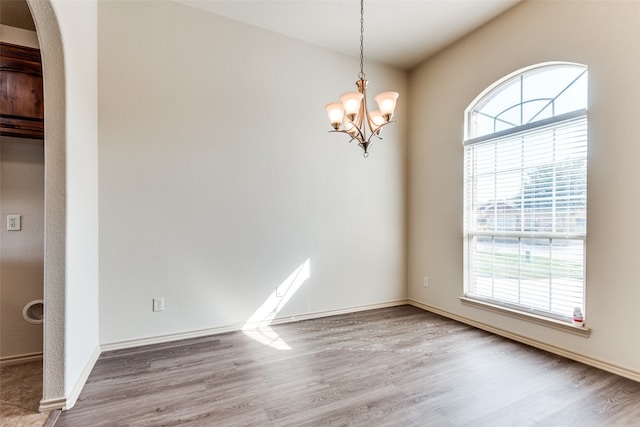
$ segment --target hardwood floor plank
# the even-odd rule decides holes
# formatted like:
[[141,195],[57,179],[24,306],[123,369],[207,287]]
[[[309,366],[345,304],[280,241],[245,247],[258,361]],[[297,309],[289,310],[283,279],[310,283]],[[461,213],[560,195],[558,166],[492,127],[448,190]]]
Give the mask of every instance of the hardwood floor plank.
[[273,330],[292,350],[278,350],[257,342],[240,332],[108,352],[100,357],[75,407],[60,416],[56,426],[361,426],[606,426],[640,426],[640,384],[491,334],[410,306],[401,306],[272,326]]

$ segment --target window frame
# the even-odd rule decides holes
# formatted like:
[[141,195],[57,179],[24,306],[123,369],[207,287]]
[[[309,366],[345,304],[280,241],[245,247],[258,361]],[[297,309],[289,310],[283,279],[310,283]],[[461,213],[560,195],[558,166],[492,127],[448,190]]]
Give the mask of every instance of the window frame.
[[[567,67],[580,68],[585,70],[559,93],[557,98],[588,71],[588,66],[581,64],[562,62],[548,62],[520,69],[499,80],[480,93],[465,111],[464,136],[464,208],[463,240],[464,252],[463,274],[464,280],[462,302],[474,306],[505,313],[512,316],[532,319],[538,323],[549,324],[563,330],[583,329],[588,334],[589,328],[572,326],[570,317],[563,316],[525,306],[491,298],[485,298],[468,292],[473,272],[470,263],[472,238],[485,234],[494,237],[517,237],[519,242],[524,238],[550,238],[549,248],[553,246],[552,239],[582,240],[582,295],[581,310],[585,313],[586,297],[586,242],[587,238],[586,221],[586,192],[588,133],[588,112],[586,102],[583,108],[491,133],[478,136],[471,136],[473,129],[472,115],[476,112],[476,108],[487,100],[497,95],[515,79],[522,78],[528,74],[537,72],[545,68],[558,67]],[[538,130],[573,121],[584,121],[586,128],[584,137],[585,153],[584,159],[585,163],[584,177],[585,193],[584,198],[585,220],[584,233],[547,233],[536,231],[531,232],[522,230],[502,232],[496,230],[486,233],[471,229],[470,222],[473,215],[473,206],[468,195],[470,174],[467,156],[467,147],[493,140],[498,140],[514,135],[532,133]],[[523,107],[525,103],[521,97],[519,104],[515,104],[509,108],[517,106]],[[554,165],[553,160],[543,165]],[[520,279],[518,279],[518,289],[520,289]],[[584,95],[588,97],[588,92]]]

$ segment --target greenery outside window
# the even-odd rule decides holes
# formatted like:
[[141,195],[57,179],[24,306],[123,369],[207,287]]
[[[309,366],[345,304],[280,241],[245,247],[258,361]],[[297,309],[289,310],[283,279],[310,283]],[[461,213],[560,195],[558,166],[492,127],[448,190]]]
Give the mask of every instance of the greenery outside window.
[[545,63],[519,71],[497,82],[480,95],[466,111],[464,151],[465,151],[464,238],[465,297],[558,320],[570,322],[576,306],[584,313],[587,174],[587,66],[570,63]]

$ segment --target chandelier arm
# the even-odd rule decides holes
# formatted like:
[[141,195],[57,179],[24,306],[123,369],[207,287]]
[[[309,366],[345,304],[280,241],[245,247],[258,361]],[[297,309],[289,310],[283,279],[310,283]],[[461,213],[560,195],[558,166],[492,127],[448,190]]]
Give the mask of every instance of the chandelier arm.
[[[352,139],[356,139],[361,142],[365,141],[366,139],[366,131],[363,126],[362,119],[362,115],[360,115],[359,119],[354,122],[350,120],[349,121],[355,128],[358,134],[358,136],[357,137],[352,135]],[[351,135],[347,130],[343,131],[347,133]]]
[[370,117],[368,109],[367,100],[367,94],[366,89],[368,83],[366,79],[360,78],[356,83],[359,92],[363,95],[360,107],[356,125],[360,131],[362,141],[367,140],[367,136],[366,127],[368,125],[370,130],[372,130]]
[[354,140],[358,141],[359,145],[360,143],[361,145],[363,140],[358,136],[361,136],[361,134],[358,128],[359,135],[357,136],[354,136],[348,132],[349,131],[338,129],[340,130],[329,130],[328,133],[342,133],[347,134],[350,138],[350,139],[349,143]]
[[361,104],[359,117],[358,118],[358,128],[361,139],[363,141],[367,140],[367,126],[369,122],[369,114],[366,101],[366,92],[364,92],[363,100]]
[[369,137],[369,139],[375,134],[377,133],[378,129],[379,129],[383,126],[377,126],[373,121],[370,114],[368,109],[365,109],[366,120],[371,133]]
[[370,141],[372,136],[376,136],[378,139],[383,140],[383,138],[379,135],[379,131],[388,124],[395,123],[395,121],[391,121],[384,123],[377,127],[375,132],[372,133],[367,140],[368,144],[372,142]]

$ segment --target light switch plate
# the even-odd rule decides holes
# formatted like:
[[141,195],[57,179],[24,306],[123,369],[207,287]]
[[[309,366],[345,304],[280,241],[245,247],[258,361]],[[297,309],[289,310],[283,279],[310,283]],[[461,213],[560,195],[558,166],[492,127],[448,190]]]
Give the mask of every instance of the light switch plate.
[[21,229],[21,215],[7,215],[7,230],[10,231],[20,231]]

